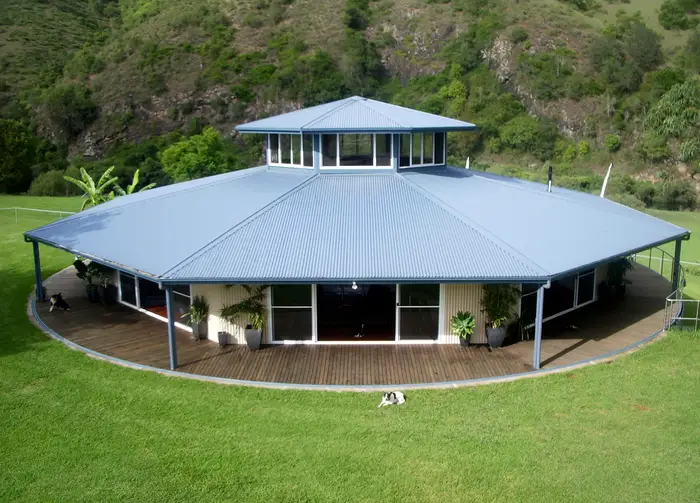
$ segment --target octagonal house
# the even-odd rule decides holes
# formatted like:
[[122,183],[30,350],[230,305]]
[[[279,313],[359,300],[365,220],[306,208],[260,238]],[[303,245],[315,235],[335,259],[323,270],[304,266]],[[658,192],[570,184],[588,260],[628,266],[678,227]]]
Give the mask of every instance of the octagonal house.
[[671,289],[677,289],[679,246],[689,231],[603,198],[570,190],[446,165],[449,133],[475,130],[473,124],[363,98],[353,97],[237,126],[238,132],[266,135],[266,163],[262,166],[185,182],[122,197],[26,233],[25,238],[34,243],[37,285],[41,285],[38,243],[59,248],[114,268],[121,303],[168,322],[171,368],[176,368],[175,327],[188,328],[182,318],[195,294],[210,302],[209,338],[216,340],[218,332],[226,332],[234,343],[245,343],[243,326],[230,323],[220,317],[221,309],[244,298],[243,285],[268,285],[264,344],[459,344],[450,327],[450,318],[458,311],[470,311],[477,318],[472,343],[486,343],[486,317],[481,307],[484,284],[513,284],[520,292],[514,310],[535,333],[533,368],[540,367],[540,342],[543,322],[597,301],[608,263],[667,242],[676,241],[676,261]]

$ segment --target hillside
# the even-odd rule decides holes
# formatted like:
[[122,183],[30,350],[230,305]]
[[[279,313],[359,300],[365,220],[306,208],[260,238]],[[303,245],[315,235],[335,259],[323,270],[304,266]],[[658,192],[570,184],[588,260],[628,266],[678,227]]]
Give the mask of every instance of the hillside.
[[[210,125],[220,132],[233,167],[241,167],[259,156],[259,143],[229,136],[240,122],[357,93],[475,122],[483,128],[479,134],[454,138],[449,153],[454,163],[463,163],[468,154],[493,169],[539,179],[552,163],[567,185],[589,191],[600,185],[602,171],[614,160],[617,174],[630,176],[613,185],[634,205],[654,203],[644,182],[683,182],[668,189],[685,197],[694,190],[700,147],[687,133],[651,127],[647,118],[664,94],[686,81],[686,91],[699,87],[692,78],[700,68],[700,35],[696,28],[698,2],[691,0],[628,0],[624,2],[584,0],[94,0],[86,8],[84,2],[27,0],[10,4],[22,16],[3,16],[3,37],[24,42],[0,46],[6,116],[23,114],[33,133],[68,151],[69,164],[90,166],[96,171],[115,163],[124,177],[142,164],[148,180],[167,184],[167,170],[161,166],[159,152]],[[700,126],[694,116],[683,127],[692,133]],[[51,23],[43,11],[52,12],[60,22]]]

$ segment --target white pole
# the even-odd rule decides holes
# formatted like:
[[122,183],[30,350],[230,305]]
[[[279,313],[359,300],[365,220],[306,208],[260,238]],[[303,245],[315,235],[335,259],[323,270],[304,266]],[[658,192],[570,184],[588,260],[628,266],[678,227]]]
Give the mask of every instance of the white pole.
[[470,170],[470,157],[467,158],[465,169]]
[[613,163],[611,163],[609,167],[606,175],[604,181],[601,192],[600,197],[604,198],[607,185],[611,172],[613,168]]

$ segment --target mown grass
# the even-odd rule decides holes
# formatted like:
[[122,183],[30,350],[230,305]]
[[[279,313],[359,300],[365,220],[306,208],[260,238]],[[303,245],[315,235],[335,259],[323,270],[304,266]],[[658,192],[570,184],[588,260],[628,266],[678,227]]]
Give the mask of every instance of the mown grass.
[[[26,320],[25,303],[33,282],[31,247],[20,238],[27,226],[0,215],[0,231],[5,238],[0,255],[0,320],[0,414],[2,418],[0,488],[1,501],[440,501],[574,501],[696,501],[700,490],[700,402],[697,391],[700,381],[700,339],[689,333],[676,333],[620,361],[556,376],[480,388],[409,393],[405,406],[377,410],[378,394],[299,392],[230,387],[182,380],[122,368],[88,358],[46,338]],[[67,265],[72,257],[42,246],[45,276]],[[56,208],[57,200],[45,199],[46,207]],[[0,196],[0,206],[10,205]]]

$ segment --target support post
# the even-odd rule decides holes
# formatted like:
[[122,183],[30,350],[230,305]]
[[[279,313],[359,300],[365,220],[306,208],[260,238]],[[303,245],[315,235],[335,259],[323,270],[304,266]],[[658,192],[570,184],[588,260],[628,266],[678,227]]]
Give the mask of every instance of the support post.
[[537,291],[535,330],[535,338],[533,360],[533,367],[536,371],[540,369],[541,357],[541,345],[542,333],[543,315],[544,293],[546,285],[542,285]]
[[174,302],[172,286],[169,285],[165,287],[166,298],[167,314],[168,337],[170,362],[170,369],[174,370],[178,367],[177,359],[176,336],[176,331],[174,317]]
[[34,261],[36,287],[36,300],[40,302],[44,302],[44,295],[41,268],[39,247],[39,243],[35,241],[32,241]]
[[680,278],[681,256],[681,252],[682,240],[678,238],[675,243],[675,250],[673,266],[672,277],[672,292],[676,292],[679,287]]

